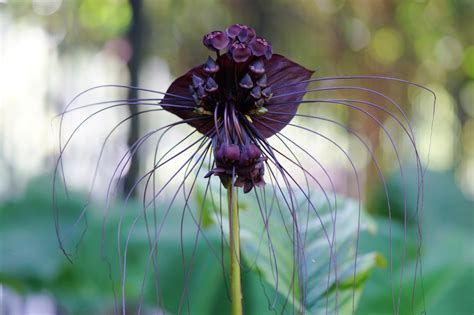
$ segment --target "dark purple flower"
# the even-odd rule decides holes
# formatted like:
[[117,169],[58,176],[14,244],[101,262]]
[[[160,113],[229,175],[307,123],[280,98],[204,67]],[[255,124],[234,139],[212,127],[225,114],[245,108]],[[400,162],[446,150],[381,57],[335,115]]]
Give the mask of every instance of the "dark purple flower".
[[[234,186],[243,187],[245,193],[264,184],[264,162],[267,158],[260,148],[261,142],[283,129],[292,119],[304,94],[297,92],[304,91],[313,72],[295,63],[280,55],[272,55],[271,44],[261,37],[256,37],[253,29],[244,25],[236,24],[228,27],[225,33],[217,31],[212,32],[204,36],[204,44],[217,52],[228,46],[227,54],[218,54],[216,61],[210,57],[205,63],[192,69],[172,83],[162,103],[162,107],[185,120],[193,127],[213,140],[215,167],[208,175],[218,175],[223,183],[227,184],[231,178],[236,178]],[[178,106],[183,103],[183,99],[194,99],[194,108]],[[277,101],[272,100],[274,86],[286,86],[279,89],[279,96]],[[282,117],[281,112],[288,113]]]
[[[319,144],[312,138],[326,140],[344,155],[353,171],[357,198],[361,197],[359,175],[349,153],[335,141],[316,130],[320,124],[329,123],[350,134],[366,148],[381,178],[389,210],[390,201],[386,184],[371,146],[354,130],[337,120],[312,113],[296,113],[300,103],[342,106],[368,118],[370,122],[378,125],[392,145],[402,177],[403,171],[397,144],[378,115],[385,115],[399,125],[414,151],[418,189],[417,202],[422,201],[424,173],[411,124],[401,106],[391,98],[367,85],[347,84],[356,80],[395,82],[431,91],[418,84],[398,79],[378,76],[333,77],[310,79],[313,72],[278,54],[273,54],[271,45],[265,38],[257,37],[254,30],[244,25],[236,24],[227,28],[225,32],[215,31],[204,36],[203,44],[217,54],[215,58],[208,57],[204,64],[194,67],[173,82],[166,93],[137,87],[113,85],[98,86],[81,93],[69,104],[61,115],[61,126],[64,115],[77,110],[101,107],[85,118],[69,135],[59,137],[60,154],[55,171],[55,181],[62,178],[66,181],[63,160],[66,149],[80,127],[86,122],[97,117],[106,110],[128,106],[135,111],[115,125],[105,138],[94,171],[90,193],[94,187],[103,152],[110,137],[117,129],[142,114],[162,113],[163,109],[180,117],[159,127],[153,125],[149,131],[130,145],[117,164],[107,187],[107,205],[114,185],[119,186],[131,160],[147,142],[155,146],[153,164],[128,190],[127,201],[133,192],[143,187],[143,217],[146,222],[150,208],[156,213],[163,212],[163,222],[177,199],[184,195],[182,218],[189,212],[198,227],[196,237],[203,231],[201,218],[195,218],[189,210],[196,180],[203,176],[207,178],[201,209],[207,207],[207,199],[212,194],[211,177],[217,176],[227,188],[241,187],[244,193],[254,190],[259,211],[265,223],[264,228],[269,232],[268,223],[273,210],[292,215],[290,220],[284,221],[280,231],[289,235],[293,245],[294,274],[289,280],[299,279],[300,305],[308,300],[312,293],[308,291],[304,277],[306,268],[314,266],[313,256],[305,254],[304,241],[307,235],[303,225],[309,226],[308,214],[313,211],[318,218],[328,246],[330,271],[326,285],[317,285],[321,290],[319,299],[329,311],[328,292],[337,292],[334,310],[338,310],[338,284],[350,285],[350,278],[354,279],[353,302],[356,290],[357,245],[351,276],[350,271],[337,274],[341,250],[336,246],[336,194],[332,204],[330,195],[319,182],[319,175],[324,174],[332,192],[336,191],[332,178],[313,150]],[[93,90],[105,88],[125,88],[129,90],[151,93],[151,97],[108,100],[69,107],[82,95]],[[315,185],[319,186],[331,212],[322,221],[310,195]],[[161,224],[158,230],[155,221],[155,237],[148,232],[150,244],[149,260],[157,274],[155,257]],[[187,124],[195,129],[181,139],[167,138],[171,129]],[[297,139],[279,132],[286,127],[300,132],[308,139]],[[185,162],[173,164],[171,175],[163,175],[162,170],[168,168],[175,157],[186,157]],[[396,314],[401,300],[393,292],[397,291],[392,283],[392,303]],[[268,235],[268,250],[276,270],[278,261]],[[337,94],[333,97],[314,97],[315,93],[327,93],[332,91]],[[161,141],[171,139],[171,148],[163,151]],[[61,248],[67,253],[63,246],[56,213],[56,227]],[[339,93],[350,91],[358,95],[343,98]],[[306,209],[305,218],[298,218],[298,209]],[[215,211],[222,214],[221,203],[216,202]],[[126,286],[125,272],[122,273],[122,288]],[[305,204],[295,203],[297,193]],[[203,134],[195,140],[191,136],[199,132]],[[264,186],[267,181],[270,185],[264,189],[253,189]],[[317,86],[323,82],[338,84]],[[299,123],[290,122],[296,115]],[[368,101],[360,95],[371,95]],[[183,303],[188,288],[183,290]],[[362,229],[358,220],[357,233]],[[333,230],[332,236],[323,229]],[[287,165],[295,167],[296,171],[288,169]],[[125,304],[125,289],[121,296]],[[291,313],[299,313],[299,309],[294,308]],[[308,91],[312,97],[303,98]],[[291,298],[290,288],[285,294]],[[317,85],[308,89],[310,82]],[[122,268],[127,256],[125,251]],[[379,98],[381,103],[371,99]],[[401,276],[399,291],[401,295]]]
[[203,38],[203,44],[207,47],[212,50],[218,51],[223,49],[226,48],[229,43],[229,38],[226,34],[226,33],[219,31],[213,31],[213,32],[206,34]]
[[233,60],[237,63],[241,63],[247,61],[252,54],[251,50],[247,45],[243,43],[239,43],[235,42],[231,46],[229,50],[229,53]]
[[254,39],[256,35],[256,33],[254,29],[245,25],[239,24],[235,24],[230,26],[226,29],[226,33],[231,39],[240,41],[240,42],[244,43],[248,43]]
[[270,43],[266,40],[264,38],[258,37],[251,41],[249,45],[252,51],[253,55],[258,56],[264,56],[268,59],[270,59],[272,55],[272,47]]

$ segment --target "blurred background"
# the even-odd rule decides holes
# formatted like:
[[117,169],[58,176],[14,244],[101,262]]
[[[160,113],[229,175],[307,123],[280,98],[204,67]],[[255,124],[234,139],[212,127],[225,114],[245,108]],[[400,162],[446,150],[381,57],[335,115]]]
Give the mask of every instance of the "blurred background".
[[[59,251],[51,213],[52,175],[58,152],[58,115],[75,95],[88,88],[103,84],[133,85],[164,92],[175,78],[206,59],[209,52],[201,44],[202,35],[212,30],[225,29],[229,24],[242,23],[254,27],[258,33],[272,42],[273,50],[311,69],[317,69],[316,77],[350,75],[374,75],[401,78],[422,84],[438,95],[433,126],[433,99],[431,94],[391,81],[361,82],[397,99],[408,114],[418,140],[423,165],[426,169],[423,221],[424,233],[422,254],[424,282],[424,301],[427,314],[474,314],[474,272],[474,2],[470,0],[419,0],[381,1],[359,0],[222,0],[142,0],[0,0],[0,314],[74,314],[113,313],[113,295],[107,282],[107,269],[97,268],[100,257],[99,243],[101,220],[90,225],[83,257],[72,266]],[[86,164],[97,156],[101,141],[95,139],[105,134],[134,108],[111,111],[107,119],[93,121],[71,147],[67,158],[72,197],[63,207],[77,214],[89,189],[92,168]],[[380,160],[389,185],[399,195],[392,198],[399,211],[403,211],[402,187],[416,191],[416,177],[404,184],[393,163],[394,155],[379,127],[369,118],[352,114],[348,109],[320,107],[311,113],[331,117],[361,131]],[[354,145],[347,133],[335,132],[331,138],[347,148],[362,175],[363,199],[369,212],[373,214],[379,226],[377,237],[363,239],[362,246],[388,253],[381,240],[389,238],[385,206],[379,180],[367,153]],[[154,124],[154,118],[145,117],[134,121],[111,138],[93,196],[98,203],[102,199],[117,159],[137,137]],[[391,305],[386,303],[389,292],[381,274],[387,271],[377,270],[368,281],[357,314],[393,314]],[[351,195],[345,168],[340,168],[337,160],[328,155],[320,158],[336,176],[339,192]],[[84,97],[82,103],[138,96],[123,89],[102,89]],[[143,153],[132,164],[118,190],[128,190],[150,157]],[[77,114],[64,121],[64,128],[71,128],[87,116]],[[396,130],[393,119],[381,116],[388,130]],[[391,237],[402,239],[404,230],[402,224]],[[218,295],[201,297],[211,305]],[[160,312],[151,306],[147,311],[152,315]],[[408,204],[414,212],[416,202]],[[405,144],[400,139],[403,156]],[[319,153],[328,152],[323,145]],[[407,172],[408,176],[416,176],[415,172]],[[144,270],[136,270],[137,278]],[[167,116],[155,118],[165,121]]]

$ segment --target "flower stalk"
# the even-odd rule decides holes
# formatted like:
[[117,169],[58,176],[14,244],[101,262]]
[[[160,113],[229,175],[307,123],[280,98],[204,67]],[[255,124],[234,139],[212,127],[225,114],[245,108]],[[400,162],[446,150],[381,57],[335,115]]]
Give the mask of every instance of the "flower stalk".
[[231,295],[232,315],[243,315],[242,298],[241,281],[240,258],[240,242],[239,219],[238,200],[235,186],[230,182],[227,187],[228,204],[229,214],[229,236],[230,240],[229,244],[230,256],[231,280]]

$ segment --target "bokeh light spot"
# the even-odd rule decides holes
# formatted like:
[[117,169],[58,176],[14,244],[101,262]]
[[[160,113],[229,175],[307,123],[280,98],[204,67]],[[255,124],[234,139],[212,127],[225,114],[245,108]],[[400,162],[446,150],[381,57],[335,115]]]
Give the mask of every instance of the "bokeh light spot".
[[328,14],[333,14],[341,9],[344,5],[345,4],[345,0],[315,0],[316,4],[321,12]]
[[62,2],[62,0],[33,0],[32,3],[32,8],[35,13],[39,15],[47,16],[52,14],[56,12],[61,6]]
[[371,56],[381,63],[386,65],[392,64],[400,58],[403,53],[404,49],[402,38],[400,33],[394,29],[390,28],[380,28],[375,34],[373,40],[371,44]]
[[440,66],[446,69],[451,70],[455,69],[461,65],[463,57],[463,50],[462,46],[459,41],[455,38],[449,36],[445,36],[440,39],[436,42],[434,53],[438,62]]
[[433,124],[432,109],[429,104],[433,104],[433,99],[431,95],[420,91],[410,95],[410,99],[413,103],[413,118],[415,134],[418,134],[416,141],[419,146],[422,158],[428,157],[429,161],[428,168],[437,171],[445,171],[451,169],[458,155],[459,147],[459,138],[461,131],[461,124],[457,114],[457,105],[452,95],[441,85],[427,86],[436,93],[437,98],[435,118]]
[[346,28],[347,40],[352,50],[357,51],[361,50],[369,44],[371,39],[371,34],[369,30],[365,24],[360,20],[355,18],[351,19]]

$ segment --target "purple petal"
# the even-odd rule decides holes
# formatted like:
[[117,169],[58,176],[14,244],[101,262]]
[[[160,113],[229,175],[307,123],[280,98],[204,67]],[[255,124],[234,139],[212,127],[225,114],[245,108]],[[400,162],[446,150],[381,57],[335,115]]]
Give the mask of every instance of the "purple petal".
[[220,33],[216,35],[213,39],[212,43],[215,48],[220,50],[226,48],[229,43],[229,39],[227,35],[225,33],[221,32]]
[[253,187],[253,185],[251,181],[245,181],[243,189],[244,193],[247,193],[251,191]]
[[[301,93],[275,98],[276,95],[289,94],[304,90],[308,87],[308,82],[301,82],[309,79],[315,71],[309,70],[280,55],[274,54],[271,59],[265,62],[265,67],[267,76],[268,86],[272,87],[274,91],[273,96],[265,106],[269,111],[260,117],[253,117],[255,127],[262,136],[268,138],[281,130],[292,120],[305,93]],[[285,116],[279,114],[272,114],[272,111],[279,112],[285,112],[289,114]],[[273,120],[267,120],[263,117],[271,118]],[[289,87],[276,88],[279,86],[287,86]]]
[[243,187],[245,183],[245,180],[239,177],[240,178],[237,178],[234,184],[235,187]]
[[256,33],[254,29],[246,25],[239,24],[235,24],[230,26],[226,29],[226,33],[231,39],[240,41],[240,42],[244,43],[248,43],[254,39],[256,35]]
[[234,24],[230,26],[226,29],[227,36],[228,35],[230,38],[235,39],[240,32],[241,32],[242,28],[243,25],[239,24]]
[[259,37],[256,38],[250,42],[249,47],[251,48],[253,55],[258,57],[260,56],[264,56],[268,59],[270,59],[272,54],[272,49],[271,45],[268,41],[263,38]]
[[234,61],[238,63],[244,62],[248,60],[248,59],[251,55],[251,51],[249,47],[248,48],[245,44],[239,43],[235,43],[231,46],[230,53]]
[[240,150],[238,145],[234,144],[222,144],[221,147],[223,151],[223,157],[226,159],[233,161],[238,161],[240,158]]
[[239,41],[244,43],[248,43],[254,39],[256,34],[254,30],[251,28],[247,26],[243,26],[237,37],[238,37]]
[[262,39],[258,37],[253,41],[249,45],[252,51],[253,55],[258,56],[256,57],[262,56],[265,54],[266,46]]
[[226,33],[219,31],[214,31],[207,34],[203,37],[203,44],[207,47],[212,50],[220,50],[226,48],[229,43],[229,38]]
[[243,165],[250,165],[252,161],[257,159],[260,157],[261,153],[260,149],[254,144],[249,144],[244,146],[240,157],[240,163]]
[[266,49],[265,52],[265,56],[267,60],[270,60],[273,54],[272,48],[271,44],[269,44]]
[[[192,91],[190,91],[189,86],[192,85],[193,75],[200,77],[205,77],[207,76],[203,69],[203,65],[200,65],[192,69],[182,76],[176,79],[169,87],[166,94],[161,103],[162,108],[176,115],[184,120],[203,116],[197,113],[191,108],[188,106],[192,106],[191,101],[182,98],[192,98]],[[214,127],[212,117],[209,116],[209,119],[204,118],[188,122],[188,124],[195,128],[200,132],[204,134],[211,130]],[[180,108],[180,106],[186,105],[186,107]],[[167,105],[173,105],[171,106],[165,106]]]

